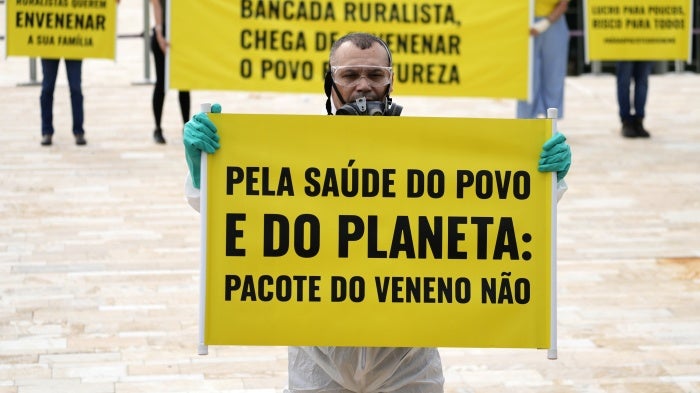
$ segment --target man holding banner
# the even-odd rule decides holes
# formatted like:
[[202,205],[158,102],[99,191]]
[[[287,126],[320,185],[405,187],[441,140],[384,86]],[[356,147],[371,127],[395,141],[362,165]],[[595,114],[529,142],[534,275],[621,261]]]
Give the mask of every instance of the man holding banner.
[[[444,380],[440,358],[436,348],[403,347],[291,346],[289,350],[289,392],[386,392],[399,391],[404,393],[433,392],[442,392]],[[399,116],[402,109],[389,98],[393,85],[392,56],[386,44],[376,36],[362,33],[353,33],[341,38],[332,46],[325,83],[326,105],[329,114]],[[195,209],[199,209],[200,159],[202,151],[211,154],[220,148],[216,127],[205,113],[198,113],[185,125],[184,140],[189,176],[186,182],[186,194],[189,202]],[[557,134],[545,143],[540,156],[538,170],[544,172],[557,172],[558,188],[561,193],[565,188],[564,178],[568,171],[571,161],[571,151],[562,134]],[[220,105],[216,104],[211,108],[214,113],[222,112]]]

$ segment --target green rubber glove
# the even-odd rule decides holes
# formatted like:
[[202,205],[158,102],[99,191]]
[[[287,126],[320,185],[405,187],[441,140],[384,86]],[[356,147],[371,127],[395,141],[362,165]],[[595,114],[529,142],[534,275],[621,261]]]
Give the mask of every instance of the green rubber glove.
[[[220,148],[219,141],[219,137],[216,132],[216,127],[208,117],[207,113],[199,112],[193,116],[191,120],[186,123],[184,127],[183,137],[186,159],[192,181],[195,188],[199,189],[200,184],[201,151],[211,154]],[[218,104],[213,104],[211,108],[211,113],[221,113],[221,106]]]
[[542,172],[557,172],[557,180],[561,181],[567,174],[571,164],[571,158],[572,156],[570,147],[566,142],[566,138],[562,133],[558,133],[550,138],[543,146],[538,165],[538,170]]

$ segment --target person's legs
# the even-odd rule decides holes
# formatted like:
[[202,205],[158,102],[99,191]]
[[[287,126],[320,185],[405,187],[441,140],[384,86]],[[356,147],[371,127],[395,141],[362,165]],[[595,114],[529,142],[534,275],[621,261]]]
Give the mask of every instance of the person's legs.
[[179,100],[180,108],[183,124],[189,120],[190,114],[190,105],[191,107],[190,98],[190,91],[179,91]]
[[630,91],[631,77],[633,66],[632,62],[625,61],[617,63],[616,75],[617,89],[617,96],[619,111],[621,121],[630,120],[632,116],[630,110]]
[[66,59],[65,62],[67,75],[69,86],[71,101],[73,124],[72,132],[76,138],[76,143],[81,145],[84,144],[84,130],[83,126],[84,120],[84,110],[83,97],[81,83],[82,60],[70,60]]
[[541,99],[541,72],[542,62],[541,58],[542,46],[541,36],[533,39],[532,79],[531,97],[531,101],[523,100],[518,100],[516,106],[516,117],[520,119],[535,118],[537,115],[537,108]]
[[165,76],[165,59],[164,54],[159,46],[155,36],[155,32],[153,29],[151,37],[151,50],[153,54],[156,77],[156,79],[152,96],[152,107],[155,124],[155,129],[153,135],[155,142],[162,144],[166,143],[165,139],[163,138],[161,126],[162,115],[165,96],[164,80]]
[[645,107],[647,99],[648,87],[648,80],[653,66],[653,62],[641,61],[639,62],[635,62],[633,73],[634,83],[634,105],[635,113],[634,117],[642,119],[645,117]]
[[51,136],[54,134],[52,108],[53,110],[53,98],[60,59],[46,59],[42,58],[41,62],[43,78],[42,79],[42,86],[40,98],[40,102],[42,125],[42,145],[51,145]]
[[633,69],[633,62],[625,61],[617,63],[616,77],[617,85],[617,97],[619,110],[619,114],[622,124],[621,134],[625,137],[635,137],[639,136],[631,113],[630,92],[631,77]]
[[547,109],[555,107],[558,111],[558,118],[564,117],[564,86],[567,72],[568,62],[569,38],[569,30],[565,18],[561,18],[553,24],[541,35],[542,41],[542,59],[541,74],[542,82],[540,90],[542,106],[538,110],[538,114],[546,114]]
[[633,74],[634,82],[634,108],[635,112],[633,118],[634,126],[637,132],[637,136],[644,137],[649,137],[650,135],[643,125],[643,120],[645,116],[645,109],[647,98],[649,74],[650,76],[653,66],[653,62],[647,61],[639,61],[634,64]]

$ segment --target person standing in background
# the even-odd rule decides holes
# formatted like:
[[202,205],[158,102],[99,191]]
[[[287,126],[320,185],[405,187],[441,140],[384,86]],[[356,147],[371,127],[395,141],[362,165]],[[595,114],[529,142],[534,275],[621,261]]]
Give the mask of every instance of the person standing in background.
[[[640,137],[645,138],[650,137],[650,133],[643,127],[643,120],[645,116],[645,107],[647,99],[648,85],[648,80],[653,67],[653,62],[649,61],[622,61],[617,63],[616,75],[617,87],[617,97],[619,109],[619,114],[622,124],[621,134],[625,137],[630,138]],[[632,105],[630,92],[631,88],[632,79],[634,79],[634,87],[633,102],[634,114],[631,113]]]
[[[41,58],[41,63],[43,78],[40,98],[40,102],[42,126],[42,135],[41,146],[52,146],[52,138],[54,133],[53,120],[53,100],[60,59],[51,59]],[[82,89],[81,85],[82,65],[82,59],[64,59],[69,86],[73,121],[72,130],[75,140],[76,145],[82,146],[87,144],[85,137],[83,125],[84,121],[84,113]]]
[[[155,123],[155,129],[153,133],[154,141],[159,144],[167,143],[162,133],[161,122],[165,97],[165,54],[169,45],[165,38],[166,31],[165,18],[166,13],[165,6],[165,0],[151,0],[152,7],[155,23],[151,36],[151,48],[154,58],[156,75],[156,79],[152,97],[152,106]],[[190,95],[189,91],[179,91],[179,101],[183,124],[188,121],[190,113]]]
[[[40,105],[42,125],[42,133],[41,146],[51,146],[54,132],[53,121],[53,101],[56,81],[61,58],[41,58],[42,76],[42,85],[40,99]],[[84,101],[82,91],[82,59],[68,59],[64,58],[71,100],[72,118],[72,130],[75,140],[76,145],[83,146],[87,144],[84,134]],[[116,4],[119,4],[120,0],[116,0]]]
[[564,84],[567,71],[569,43],[569,29],[564,15],[568,8],[568,0],[535,0],[535,20],[530,29],[530,35],[534,37],[534,42],[532,68],[532,94],[531,101],[518,100],[516,112],[517,118],[531,118],[546,117],[547,108],[557,108],[559,118],[563,117]]

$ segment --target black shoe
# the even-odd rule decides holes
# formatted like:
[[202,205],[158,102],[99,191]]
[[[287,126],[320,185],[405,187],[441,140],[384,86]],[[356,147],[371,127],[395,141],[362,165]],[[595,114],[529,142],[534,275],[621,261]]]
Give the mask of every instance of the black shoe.
[[79,146],[86,145],[86,139],[85,139],[83,134],[78,134],[76,135],[75,136],[75,141],[76,145],[81,145]]
[[163,136],[162,131],[161,129],[155,129],[153,133],[153,136],[155,143],[160,144],[164,144],[167,142],[166,141]]
[[44,146],[48,146],[52,145],[52,135],[50,134],[45,134],[42,136],[41,145]]
[[648,138],[650,137],[650,133],[643,127],[642,120],[637,118],[634,122],[634,126],[637,134],[637,137]]
[[630,138],[638,137],[639,136],[634,121],[630,120],[624,120],[622,124],[621,134],[625,137]]

